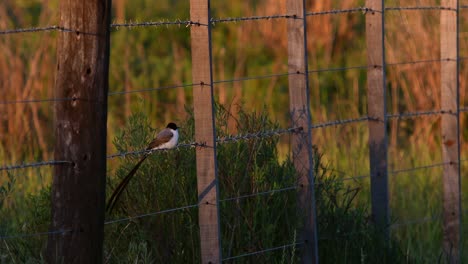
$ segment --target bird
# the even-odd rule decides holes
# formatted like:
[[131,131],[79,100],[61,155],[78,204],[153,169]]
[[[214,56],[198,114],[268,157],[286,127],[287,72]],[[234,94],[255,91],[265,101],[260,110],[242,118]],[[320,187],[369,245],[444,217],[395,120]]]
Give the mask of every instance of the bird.
[[145,159],[150,155],[149,151],[161,149],[171,149],[177,146],[178,141],[179,137],[178,128],[176,124],[170,121],[166,127],[166,128],[159,132],[155,138],[151,142],[148,146],[144,155],[117,187],[112,194],[108,202],[106,209],[110,214],[120,196],[129,182]]

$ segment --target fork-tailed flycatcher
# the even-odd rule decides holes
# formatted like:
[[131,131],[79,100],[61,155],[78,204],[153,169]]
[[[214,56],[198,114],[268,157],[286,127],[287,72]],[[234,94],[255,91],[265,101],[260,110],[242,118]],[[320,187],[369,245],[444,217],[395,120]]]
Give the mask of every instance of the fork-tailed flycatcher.
[[[179,136],[178,131],[178,126],[174,123],[169,123],[162,131],[158,133],[156,137],[149,145],[146,149],[148,151],[160,149],[170,149],[174,148],[177,144]],[[140,166],[144,160],[148,157],[150,153],[146,152],[140,160],[135,166],[121,182],[117,187],[111,196],[109,200],[106,209],[110,214],[118,199],[123,192],[125,188]]]

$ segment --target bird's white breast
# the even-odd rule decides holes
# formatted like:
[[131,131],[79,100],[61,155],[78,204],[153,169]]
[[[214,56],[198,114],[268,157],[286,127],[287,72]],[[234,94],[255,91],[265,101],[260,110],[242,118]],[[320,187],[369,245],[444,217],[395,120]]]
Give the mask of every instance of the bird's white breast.
[[162,144],[155,148],[153,149],[170,149],[174,148],[177,144],[179,138],[179,134],[177,130],[172,130],[171,128],[171,131],[173,135],[170,140]]

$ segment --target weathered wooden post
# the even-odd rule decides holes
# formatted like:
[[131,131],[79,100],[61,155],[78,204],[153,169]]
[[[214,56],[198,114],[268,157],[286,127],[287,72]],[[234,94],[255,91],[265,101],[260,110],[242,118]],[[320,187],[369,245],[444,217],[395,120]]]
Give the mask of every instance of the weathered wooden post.
[[57,68],[55,86],[55,98],[71,98],[73,99],[55,102],[55,160],[66,160],[74,164],[55,166],[52,190],[52,219],[50,228],[52,231],[69,230],[69,232],[53,233],[49,235],[47,250],[48,263],[102,263],[106,165],[106,136],[109,53],[109,37],[111,0],[93,0],[77,1],[65,0],[60,2],[60,27],[64,29],[59,34],[57,52]]
[[386,103],[385,59],[384,38],[384,0],[366,0],[366,7],[370,9],[366,14],[366,35],[368,68],[367,73],[368,116],[372,119],[369,120],[369,157],[370,165],[372,216],[375,223],[380,230],[384,232],[384,236],[388,239],[389,235],[389,210],[387,156],[388,140],[386,126],[387,128]]
[[441,60],[441,109],[449,112],[442,114],[441,121],[442,145],[442,156],[444,164],[443,169],[443,249],[449,260],[449,263],[460,263],[460,245],[461,223],[461,187],[460,174],[459,109],[459,85],[458,78],[459,74],[458,65],[458,58],[459,54],[458,43],[458,0],[443,0],[440,5],[449,9],[441,9],[440,28]]
[[298,173],[298,199],[299,207],[304,214],[304,227],[302,231],[301,238],[304,243],[302,250],[302,263],[318,263],[317,232],[317,227],[315,209],[313,164],[313,157],[310,126],[311,122],[309,98],[308,66],[307,61],[307,32],[306,28],[307,24],[304,0],[287,0],[287,13],[295,17],[288,18],[288,67],[290,73],[297,73],[289,75],[289,91],[291,122],[293,127],[302,127],[302,131],[291,135],[291,141],[293,157],[295,168]]
[[196,153],[198,194],[199,206],[199,220],[201,247],[201,253],[202,263],[206,264],[211,263],[221,263],[221,247],[219,214],[218,181],[216,171],[216,149],[214,119],[213,89],[212,68],[211,43],[211,29],[209,0],[190,0],[190,16],[193,23],[191,27],[192,76],[194,84],[198,84],[193,87],[195,128],[195,141],[206,143],[206,147],[197,148]]

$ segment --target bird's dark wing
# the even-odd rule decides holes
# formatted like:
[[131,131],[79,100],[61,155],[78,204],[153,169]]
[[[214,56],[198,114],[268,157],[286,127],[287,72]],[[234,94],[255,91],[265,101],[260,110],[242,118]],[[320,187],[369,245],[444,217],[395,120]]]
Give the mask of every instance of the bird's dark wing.
[[156,148],[162,144],[167,142],[173,137],[173,133],[168,129],[165,129],[158,133],[158,134],[154,140],[150,143],[147,149],[148,150]]
[[147,157],[145,154],[135,166],[121,182],[114,191],[109,200],[106,209],[110,215],[110,212],[111,214],[113,208],[126,187],[130,180],[135,174],[138,169],[142,163]]

